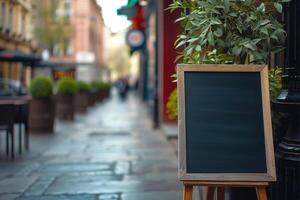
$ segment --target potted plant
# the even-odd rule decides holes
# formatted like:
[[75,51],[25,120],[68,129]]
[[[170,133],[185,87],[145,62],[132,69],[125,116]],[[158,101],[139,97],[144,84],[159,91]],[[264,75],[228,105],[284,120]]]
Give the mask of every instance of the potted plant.
[[[200,0],[196,1],[182,0],[174,0],[169,9],[172,11],[179,10],[180,16],[176,21],[180,23],[184,31],[179,35],[175,45],[180,51],[176,61],[188,64],[242,64],[263,64],[265,65],[270,63],[270,55],[278,53],[284,49],[286,34],[283,28],[283,24],[278,20],[278,16],[282,11],[282,0],[263,1],[251,0],[240,1],[220,0]],[[248,199],[252,195],[243,194],[242,199]],[[271,84],[271,92],[274,91]]]
[[[174,43],[180,52],[176,60],[188,64],[268,64],[270,61],[270,54],[281,52],[284,48],[286,34],[283,28],[283,24],[280,22],[275,14],[266,9],[266,4],[270,7],[272,5],[279,14],[282,12],[282,0],[259,0],[236,1],[218,0],[201,0],[197,1],[175,0],[169,7],[170,11],[180,10],[180,17],[175,21],[180,23],[183,29],[182,33],[178,35],[178,40]],[[271,92],[277,91],[277,89],[271,88],[275,85],[271,83],[270,86]]]
[[94,96],[95,94],[94,99],[95,100],[93,101],[98,102],[102,101],[104,96],[103,96],[101,91],[102,87],[102,82],[98,80],[97,80],[95,81],[94,81],[90,84],[92,84],[92,87],[94,91]]
[[75,80],[72,78],[61,78],[57,83],[57,93],[56,102],[57,100],[56,109],[56,115],[58,119],[67,120],[72,120],[74,119],[75,103],[75,95],[77,91],[77,86]]
[[109,97],[110,93],[111,84],[109,82],[99,81],[101,80],[93,82],[95,90],[96,90],[98,94],[97,93],[97,97],[98,101],[103,101],[104,99]]
[[[216,49],[218,53],[229,55],[233,57],[233,62],[237,64],[253,63],[254,64],[265,64],[269,63],[270,53],[277,53],[284,49],[285,37],[286,34],[283,28],[283,24],[278,21],[276,16],[271,13],[266,11],[265,3],[260,3],[260,5],[256,6],[255,0],[239,1],[208,0],[190,1],[184,0],[182,4],[182,0],[175,0],[170,6],[171,11],[177,10],[181,10],[181,16],[177,20],[182,26],[184,31],[179,35],[176,44],[176,48],[181,48],[185,46],[176,59],[188,64],[200,64],[207,60],[207,51],[212,51]],[[273,0],[275,6],[281,5],[281,0]]]
[[55,102],[53,98],[52,99],[53,84],[51,79],[47,77],[43,76],[37,76],[31,81],[29,89],[32,99],[30,102],[29,113],[29,127],[31,131],[36,132],[53,132],[54,128],[55,105]]
[[75,112],[80,113],[81,113],[85,112],[89,104],[89,94],[90,88],[89,84],[83,81],[78,81],[76,82],[77,86],[77,92],[75,96]]
[[93,99],[94,103],[98,101],[99,102],[103,101],[109,94],[108,93],[109,85],[105,82],[98,80],[96,81],[91,82],[91,86],[93,93]]
[[103,82],[102,91],[103,89],[104,94],[104,98],[108,98],[110,95],[110,91],[112,86],[111,83],[107,82]]
[[90,85],[89,98],[89,106],[94,106],[97,100],[96,101],[97,95],[97,90],[99,89],[97,89],[95,81],[91,81],[93,82],[90,82],[89,87]]

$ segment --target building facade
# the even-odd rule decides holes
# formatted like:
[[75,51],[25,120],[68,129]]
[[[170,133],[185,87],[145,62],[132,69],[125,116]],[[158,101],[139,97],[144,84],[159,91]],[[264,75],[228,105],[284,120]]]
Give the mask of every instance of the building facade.
[[[12,54],[17,53],[28,54],[32,53],[36,51],[36,46],[32,34],[32,23],[33,15],[35,7],[33,0],[0,0],[0,52],[12,52]],[[31,73],[25,70],[27,69],[22,66],[26,65],[20,62],[7,62],[0,59],[0,78],[3,79],[21,80],[25,83],[28,83],[28,76]]]
[[141,84],[147,85],[145,90],[147,98],[145,99],[149,104],[153,121],[154,127],[158,127],[159,125],[167,123],[173,123],[176,121],[169,119],[167,112],[167,105],[168,99],[171,93],[176,87],[176,83],[174,83],[172,75],[176,73],[176,64],[175,62],[177,54],[174,44],[177,38],[177,35],[182,31],[179,23],[173,23],[179,17],[178,12],[170,13],[167,9],[169,5],[174,1],[170,0],[140,0],[138,4],[142,5],[145,11],[145,16],[147,44],[146,49],[147,61],[146,68],[144,64],[140,69],[146,70],[146,76],[148,77],[143,79]]
[[69,23],[71,28],[71,33],[69,38],[61,45],[57,45],[50,54],[50,61],[62,63],[73,63],[76,67],[76,78],[82,80],[89,81],[97,79],[103,79],[103,76],[106,76],[107,70],[105,66],[104,57],[104,22],[102,16],[102,9],[96,2],[96,0],[64,0],[59,2],[58,9],[56,14],[61,15],[66,19],[66,23]]

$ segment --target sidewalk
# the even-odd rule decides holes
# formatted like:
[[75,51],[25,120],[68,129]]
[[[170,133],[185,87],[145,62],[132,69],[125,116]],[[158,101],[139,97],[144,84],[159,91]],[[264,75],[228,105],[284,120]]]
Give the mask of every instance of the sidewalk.
[[18,157],[13,161],[5,160],[3,144],[1,147],[0,164],[0,200],[10,200],[14,199],[21,200],[153,200],[157,199],[172,200],[182,199],[181,194],[181,184],[177,178],[177,158],[172,147],[161,132],[152,130],[150,122],[142,105],[135,97],[131,96],[125,103],[115,97],[91,109],[87,114],[77,117],[74,123],[57,123],[55,135],[32,135],[31,151]]

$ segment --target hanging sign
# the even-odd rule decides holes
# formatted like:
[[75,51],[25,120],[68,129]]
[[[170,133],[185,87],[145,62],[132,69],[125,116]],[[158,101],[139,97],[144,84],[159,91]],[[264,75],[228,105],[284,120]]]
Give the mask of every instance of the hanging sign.
[[123,15],[127,16],[128,20],[129,19],[135,16],[137,12],[135,7],[133,6],[124,6],[122,7],[117,10],[117,15]]
[[54,80],[58,80],[62,78],[75,78],[75,71],[74,69],[66,70],[53,69],[52,72],[53,81]]

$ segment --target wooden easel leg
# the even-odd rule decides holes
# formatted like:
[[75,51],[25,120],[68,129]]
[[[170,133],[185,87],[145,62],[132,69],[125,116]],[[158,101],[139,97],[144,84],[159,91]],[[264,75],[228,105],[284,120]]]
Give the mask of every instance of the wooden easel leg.
[[258,186],[257,188],[256,186],[257,199],[260,200],[267,200],[266,187],[264,186]]
[[191,185],[184,185],[184,193],[183,200],[192,200],[193,188],[193,186]]
[[223,187],[218,187],[217,190],[217,199],[220,200],[225,200],[225,188]]
[[208,187],[207,190],[206,200],[214,200],[214,196],[216,188],[217,187]]

